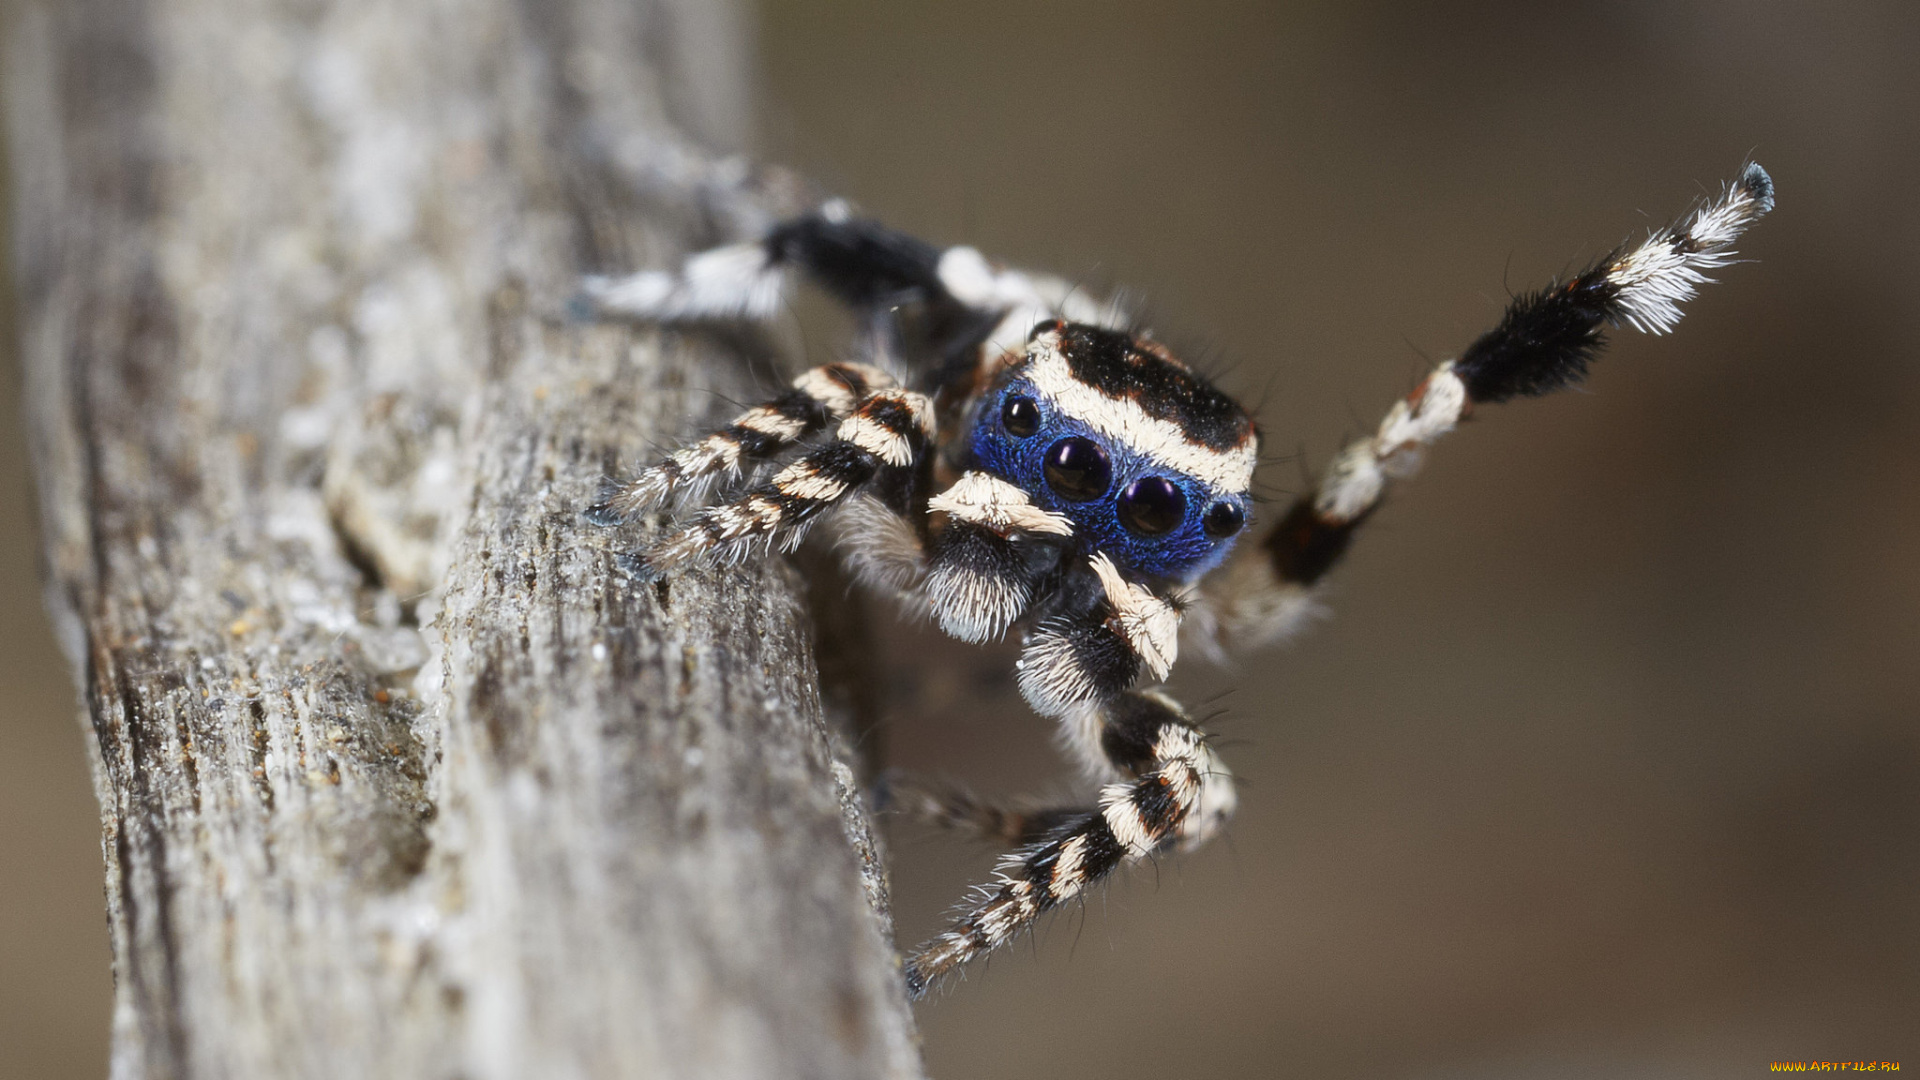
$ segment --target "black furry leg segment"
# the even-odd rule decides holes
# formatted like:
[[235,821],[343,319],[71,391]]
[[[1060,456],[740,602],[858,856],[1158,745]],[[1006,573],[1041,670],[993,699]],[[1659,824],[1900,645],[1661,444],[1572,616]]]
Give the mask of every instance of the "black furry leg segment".
[[836,298],[856,309],[907,302],[943,301],[949,298],[938,274],[942,251],[927,242],[870,220],[852,217],[844,203],[832,202],[814,212],[781,223],[763,241],[773,263],[798,266]]
[[931,402],[923,395],[899,389],[872,394],[840,424],[832,441],[795,461],[736,502],[707,508],[654,544],[634,564],[641,577],[654,577],[701,558],[736,561],[757,544],[798,544],[807,526],[882,475],[885,470],[910,468],[923,457],[932,434],[933,418]]
[[1086,729],[1099,728],[1098,744],[1112,772],[1126,779],[1104,786],[1093,809],[1062,813],[1048,834],[1008,855],[995,878],[944,933],[918,947],[906,960],[904,974],[909,995],[917,998],[945,976],[1032,927],[1041,914],[1074,898],[1121,867],[1174,845],[1190,849],[1214,835],[1232,813],[1235,798],[1230,776],[1206,745],[1205,735],[1166,697],[1152,692],[1127,692],[1087,709]]

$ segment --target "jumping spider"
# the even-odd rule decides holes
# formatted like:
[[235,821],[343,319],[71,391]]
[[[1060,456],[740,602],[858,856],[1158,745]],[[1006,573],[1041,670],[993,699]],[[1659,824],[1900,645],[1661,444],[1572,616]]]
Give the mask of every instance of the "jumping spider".
[[1157,685],[1170,673],[1182,639],[1213,653],[1221,640],[1254,647],[1285,637],[1311,608],[1314,591],[1394,480],[1415,471],[1425,448],[1478,405],[1547,393],[1579,382],[1612,324],[1657,334],[1671,330],[1708,270],[1727,264],[1735,238],[1774,205],[1769,175],[1751,163],[1723,193],[1634,246],[1620,248],[1573,277],[1512,300],[1501,322],[1392,406],[1374,435],[1352,442],[1256,542],[1235,546],[1255,516],[1250,493],[1260,435],[1249,412],[1108,305],[1056,278],[996,267],[971,247],[938,248],[853,215],[838,201],[778,226],[761,239],[692,255],[679,269],[589,280],[586,292],[602,312],[657,321],[767,319],[778,313],[797,270],[863,317],[862,363],[829,363],[801,374],[784,393],[605,492],[588,516],[613,526],[676,498],[703,504],[713,482],[747,475],[755,483],[735,500],[703,507],[627,561],[632,573],[651,579],[701,559],[728,561],[798,544],[811,524],[831,518],[850,574],[966,642],[985,642],[1020,628],[1019,689],[1034,711],[1061,722],[1066,747],[1101,788],[1087,804],[1019,812],[932,787],[897,788],[905,807],[1000,840],[1014,849],[947,930],[906,958],[905,985],[914,996],[1124,865],[1168,848],[1193,849],[1220,831],[1235,807],[1233,780],[1201,729]]

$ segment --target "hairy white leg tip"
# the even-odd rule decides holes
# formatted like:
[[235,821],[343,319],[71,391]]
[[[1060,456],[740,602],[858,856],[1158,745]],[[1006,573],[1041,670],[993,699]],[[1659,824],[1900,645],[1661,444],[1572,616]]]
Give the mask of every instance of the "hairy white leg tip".
[[1692,213],[1683,223],[1656,231],[1643,243],[1617,260],[1605,275],[1618,292],[1619,320],[1644,333],[1663,334],[1673,329],[1682,316],[1681,305],[1696,296],[1699,286],[1711,280],[1702,272],[1726,265],[1732,257],[1731,244],[1774,204],[1771,177],[1754,163],[1743,170],[1740,179],[1719,197]]

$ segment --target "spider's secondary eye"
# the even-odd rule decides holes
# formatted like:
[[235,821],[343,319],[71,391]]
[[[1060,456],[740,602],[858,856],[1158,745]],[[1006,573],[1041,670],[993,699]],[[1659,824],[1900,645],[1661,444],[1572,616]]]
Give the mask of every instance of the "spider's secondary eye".
[[1209,507],[1203,519],[1203,528],[1207,535],[1215,539],[1224,539],[1237,533],[1245,524],[1246,517],[1245,512],[1238,504],[1227,502],[1218,502]]
[[1122,523],[1129,531],[1141,536],[1150,537],[1165,535],[1179,526],[1185,519],[1185,496],[1180,488],[1163,477],[1151,476],[1136,480],[1123,491],[1118,504],[1118,515]]
[[1023,438],[1033,435],[1038,429],[1041,418],[1041,413],[1038,405],[1033,399],[1022,396],[1014,396],[1007,399],[1001,412],[1001,422],[1004,429],[1013,436]]
[[1110,484],[1111,467],[1107,452],[1096,443],[1084,437],[1070,437],[1055,443],[1047,450],[1043,470],[1046,481],[1060,496],[1072,501],[1090,501],[1105,494]]

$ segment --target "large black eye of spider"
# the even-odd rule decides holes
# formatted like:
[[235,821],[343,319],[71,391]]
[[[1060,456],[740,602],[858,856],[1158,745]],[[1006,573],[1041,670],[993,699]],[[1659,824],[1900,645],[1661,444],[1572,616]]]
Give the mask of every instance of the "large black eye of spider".
[[1173,531],[1185,520],[1186,497],[1180,488],[1164,477],[1150,476],[1133,481],[1121,494],[1117,509],[1120,521],[1130,532],[1145,537],[1158,537]]
[[1207,535],[1214,539],[1224,539],[1237,533],[1245,524],[1246,518],[1245,511],[1237,504],[1229,502],[1218,502],[1209,507],[1203,518],[1203,528]]
[[1021,438],[1029,437],[1037,431],[1041,420],[1040,408],[1033,399],[1022,396],[1008,397],[1004,404],[1001,415],[1002,427],[1011,435]]
[[1043,467],[1045,479],[1055,492],[1069,501],[1084,502],[1099,498],[1107,492],[1111,479],[1111,465],[1106,451],[1092,440],[1076,436],[1059,440],[1047,450]]

